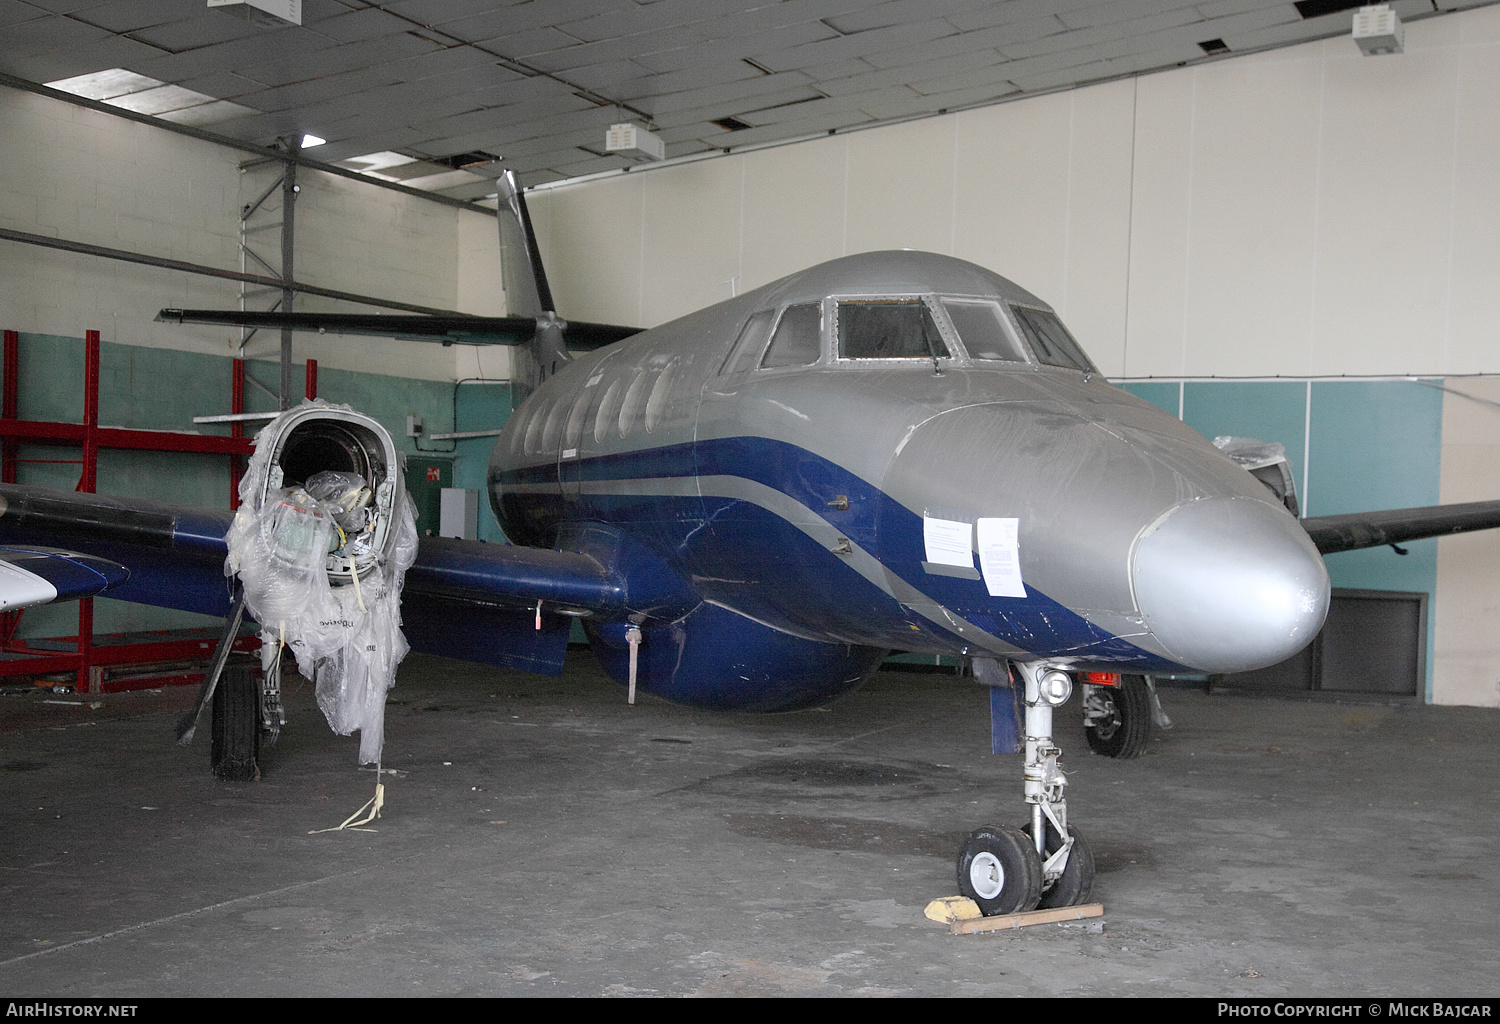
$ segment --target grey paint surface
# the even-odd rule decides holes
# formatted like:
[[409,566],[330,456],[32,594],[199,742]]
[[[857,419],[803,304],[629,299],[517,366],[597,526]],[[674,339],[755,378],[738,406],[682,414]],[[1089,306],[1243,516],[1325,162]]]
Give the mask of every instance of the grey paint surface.
[[[856,360],[836,359],[829,322],[839,297],[966,296],[1045,309],[1047,304],[1002,277],[968,262],[928,253],[903,251],[859,254],[825,263],[572,361],[541,386],[507,425],[492,455],[492,472],[559,462],[565,475],[570,461],[729,437],[752,436],[790,443],[839,465],[920,517],[934,508],[969,517],[1018,518],[1022,574],[1028,584],[1095,624],[1147,650],[1209,671],[1246,669],[1273,663],[1291,652],[1276,638],[1257,651],[1254,629],[1311,638],[1326,611],[1328,581],[1318,554],[1263,485],[1179,421],[1091,373],[1027,363],[969,359],[947,318],[937,317],[953,359]],[[1295,623],[1245,617],[1213,620],[1191,603],[1158,597],[1154,617],[1174,639],[1168,646],[1143,619],[1132,577],[1136,543],[1168,512],[1188,503],[1210,500],[1270,523],[1259,535],[1276,538],[1269,548],[1253,548],[1226,519],[1203,528],[1237,550],[1214,563],[1176,560],[1186,593],[1211,593],[1229,562],[1251,561],[1258,583],[1293,590],[1306,597]],[[755,312],[823,302],[823,354],[815,364],[721,373],[741,328]],[[771,511],[816,531],[820,509],[787,512],[784,501]],[[910,607],[910,586],[888,572],[882,588]],[[963,632],[981,648],[1011,655],[1014,645]],[[929,607],[924,617],[963,621],[964,616]],[[1221,634],[1246,629],[1240,643]],[[837,634],[823,639],[870,642]]]

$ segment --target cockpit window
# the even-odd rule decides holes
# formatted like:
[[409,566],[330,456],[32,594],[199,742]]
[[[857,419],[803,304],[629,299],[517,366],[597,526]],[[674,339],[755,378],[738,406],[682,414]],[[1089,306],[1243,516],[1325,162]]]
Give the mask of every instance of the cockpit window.
[[842,301],[838,302],[838,357],[848,359],[947,358],[950,353],[927,305],[921,299]]
[[821,354],[821,308],[819,302],[788,306],[782,316],[760,366],[771,367],[805,365],[816,362]]
[[970,357],[977,360],[1000,360],[1025,362],[1026,358],[1016,341],[1003,324],[999,307],[995,302],[946,298],[941,301]]
[[758,361],[765,346],[775,319],[775,310],[763,310],[752,315],[742,329],[735,343],[720,370],[721,374],[737,373],[754,368]]
[[1040,310],[1018,306],[1011,306],[1020,327],[1038,360],[1047,365],[1097,372],[1078,344],[1055,315]]

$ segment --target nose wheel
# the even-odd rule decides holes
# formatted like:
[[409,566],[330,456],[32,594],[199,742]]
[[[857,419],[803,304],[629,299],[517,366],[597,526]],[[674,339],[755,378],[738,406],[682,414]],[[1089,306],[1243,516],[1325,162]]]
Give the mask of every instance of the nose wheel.
[[[1052,743],[1052,712],[1069,698],[1072,688],[1071,677],[1064,671],[1038,663],[1016,664],[1004,675],[1012,680],[1019,675],[1025,686],[1024,766],[1025,798],[1033,813],[1025,828],[988,825],[971,833],[958,854],[957,873],[960,892],[975,902],[986,916],[1016,913],[1040,908],[1057,908],[1084,904],[1091,895],[1095,872],[1093,853],[1082,836],[1068,825],[1065,792],[1067,781],[1060,767],[1061,750]],[[992,677],[997,666],[991,664],[982,675]]]
[[1042,862],[1029,836],[1013,826],[982,826],[970,834],[959,854],[957,875],[960,893],[974,901],[986,916],[1023,912],[1037,907],[1043,893],[1043,875]]

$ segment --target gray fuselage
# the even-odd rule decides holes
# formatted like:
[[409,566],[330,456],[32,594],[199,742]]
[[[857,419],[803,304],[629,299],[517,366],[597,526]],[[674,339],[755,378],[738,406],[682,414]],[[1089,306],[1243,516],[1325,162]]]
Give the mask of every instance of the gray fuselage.
[[[1311,641],[1326,613],[1330,586],[1321,558],[1299,525],[1264,485],[1175,418],[1105,381],[1080,353],[1048,350],[1057,329],[1045,303],[996,274],[950,257],[904,251],[861,254],[823,264],[569,362],[525,400],[498,440],[490,469],[492,503],[504,530],[517,542],[550,546],[570,523],[605,522],[642,541],[703,600],[794,636],[831,643],[1046,660],[1075,667],[1217,672],[1246,670],[1283,660]],[[1011,519],[1023,595],[998,596],[1006,546],[983,547]],[[927,324],[917,333],[862,340],[854,335],[896,321]],[[951,548],[966,532],[976,557],[966,567]],[[949,549],[933,545],[937,529],[948,530]],[[808,323],[798,348],[793,319]]]

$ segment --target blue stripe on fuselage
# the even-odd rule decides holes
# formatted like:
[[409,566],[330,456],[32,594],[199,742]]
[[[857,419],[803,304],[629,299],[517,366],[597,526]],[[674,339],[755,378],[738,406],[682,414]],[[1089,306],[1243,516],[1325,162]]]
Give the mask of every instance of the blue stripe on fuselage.
[[[794,444],[766,438],[741,436],[672,445],[570,461],[566,465],[570,483],[728,476],[752,481],[786,494],[879,560],[893,574],[960,617],[1019,648],[1044,656],[1073,656],[1164,672],[1185,669],[1102,629],[1028,584],[1026,598],[991,598],[983,581],[931,575],[920,566],[924,549],[922,517],[845,468]],[[817,594],[835,594],[845,634],[854,618],[861,643],[957,652],[969,642],[906,611],[896,602],[798,529],[751,502],[704,493],[698,522],[691,509],[699,500],[582,493],[578,512],[622,525],[637,522],[645,506],[654,506],[646,541],[711,597],[774,624],[790,615],[787,608],[811,606],[813,620],[799,623],[804,629],[826,630],[834,625]],[[492,481],[501,484],[559,485],[556,463],[495,472]],[[557,495],[511,495],[509,501],[539,501],[568,516]],[[770,578],[759,561],[767,549],[777,552],[775,578]],[[841,512],[828,505],[840,496],[848,497],[849,509]],[[854,616],[844,606],[852,601]],[[782,611],[771,617],[770,606]]]

